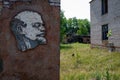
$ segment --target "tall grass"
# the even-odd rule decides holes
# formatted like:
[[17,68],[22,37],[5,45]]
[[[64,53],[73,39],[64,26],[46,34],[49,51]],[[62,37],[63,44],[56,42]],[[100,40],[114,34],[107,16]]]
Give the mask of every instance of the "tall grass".
[[78,43],[74,43],[72,44],[61,44],[60,57],[60,80],[120,80],[120,53],[117,52],[109,53],[108,50],[95,48],[93,49],[91,49],[89,44],[82,44]]

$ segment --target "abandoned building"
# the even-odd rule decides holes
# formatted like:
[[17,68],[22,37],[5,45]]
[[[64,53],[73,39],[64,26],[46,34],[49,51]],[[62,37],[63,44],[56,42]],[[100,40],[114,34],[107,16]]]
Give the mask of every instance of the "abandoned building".
[[[94,47],[104,47],[102,48],[108,47],[108,44],[112,43],[112,47],[113,45],[116,51],[120,51],[120,0],[113,0],[115,1],[111,0],[92,0],[90,3],[90,9],[91,13],[90,11],[91,21],[91,46]],[[111,31],[111,35],[109,36],[108,37],[108,32]]]

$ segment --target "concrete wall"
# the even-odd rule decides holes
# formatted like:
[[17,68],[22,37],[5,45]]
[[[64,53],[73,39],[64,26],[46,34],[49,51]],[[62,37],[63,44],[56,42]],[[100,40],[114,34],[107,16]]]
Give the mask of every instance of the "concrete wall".
[[101,13],[101,0],[93,0],[92,2],[91,0],[90,7],[91,14],[90,12],[91,16],[91,42],[92,46],[97,45],[101,46],[105,46],[104,43],[104,41],[102,41],[102,25],[107,24],[108,24],[108,28],[112,30],[112,35],[108,40],[108,42],[110,42],[114,43],[114,45],[116,48],[116,50],[119,50],[120,46],[120,4],[119,6],[120,2],[119,0],[113,0],[115,1],[111,0],[108,0],[108,13],[103,15]]
[[[17,2],[13,4],[10,8],[3,8],[2,13],[0,16],[0,80],[59,80],[59,32],[60,22],[59,24],[60,18],[59,13],[60,7],[56,6],[51,6],[48,2],[48,0],[32,0],[32,2],[31,3],[25,2]],[[46,33],[45,36],[47,42],[43,45],[39,45],[36,47],[29,50],[24,51],[20,51],[17,46],[17,42],[15,37],[10,27],[10,23],[14,16],[23,11],[25,11],[26,10],[30,10],[35,11],[41,14],[42,17],[45,24]]]
[[101,7],[100,0],[93,0],[90,5],[90,11],[91,15],[90,13],[91,17],[91,44],[101,44],[102,43],[101,40],[101,22],[100,24],[101,20],[101,9],[100,5]]

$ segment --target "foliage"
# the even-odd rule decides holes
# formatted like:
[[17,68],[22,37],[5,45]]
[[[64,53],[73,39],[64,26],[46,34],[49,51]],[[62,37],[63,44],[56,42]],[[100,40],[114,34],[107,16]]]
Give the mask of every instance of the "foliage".
[[110,80],[109,68],[108,70],[107,68],[106,73],[106,80]]
[[60,13],[60,26],[61,24],[60,29],[60,40],[61,42],[63,38],[66,33],[67,24],[67,20],[65,16],[64,17],[64,12],[62,10]]
[[61,45],[60,56],[60,80],[120,80],[120,61],[119,63],[120,59],[120,53],[115,52],[109,53],[108,50],[104,49],[97,48],[91,49],[89,44],[82,44],[78,43],[75,43],[71,44],[61,44],[60,47]]
[[67,34],[74,35],[74,34],[77,35],[90,35],[90,22],[86,19],[78,19],[75,17],[67,19],[64,14],[64,11],[61,11],[60,14],[60,19],[61,17],[60,22],[61,26],[60,27],[61,31],[60,29],[60,41],[62,41]]
[[88,20],[87,19],[81,20],[80,19],[78,20],[79,28],[77,32],[77,34],[82,35],[89,35],[90,33],[90,24]]
[[107,34],[107,38],[108,37],[112,36],[112,30],[109,30]]

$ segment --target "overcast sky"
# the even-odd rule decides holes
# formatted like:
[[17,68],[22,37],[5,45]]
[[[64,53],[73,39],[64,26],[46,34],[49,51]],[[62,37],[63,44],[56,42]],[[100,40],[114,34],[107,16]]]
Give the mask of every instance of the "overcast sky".
[[61,9],[63,10],[66,17],[66,18],[70,18],[75,17],[78,19],[86,19],[86,17],[89,21],[90,19],[90,4],[88,3],[92,0],[61,0]]

